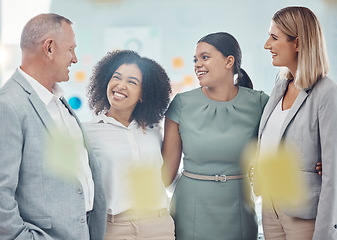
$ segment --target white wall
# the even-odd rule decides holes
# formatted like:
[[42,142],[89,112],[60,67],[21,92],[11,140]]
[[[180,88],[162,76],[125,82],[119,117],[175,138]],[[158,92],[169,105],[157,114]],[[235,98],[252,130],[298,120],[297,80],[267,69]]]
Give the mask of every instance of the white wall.
[[[269,25],[272,16],[278,9],[290,5],[299,5],[306,6],[313,10],[320,20],[326,37],[331,65],[330,77],[337,80],[337,19],[337,4],[332,0],[285,0],[281,1],[273,0],[188,0],[116,0],[109,2],[93,3],[95,0],[51,0],[50,11],[66,16],[75,23],[74,27],[78,46],[76,50],[79,60],[77,64],[72,67],[70,81],[61,85],[68,97],[77,96],[84,102],[77,112],[82,121],[87,121],[92,117],[87,106],[85,93],[92,68],[97,61],[111,49],[107,49],[106,44],[107,39],[105,33],[107,29],[118,27],[146,27],[157,29],[160,34],[157,39],[160,43],[156,51],[155,60],[162,64],[168,73],[173,83],[175,91],[182,91],[199,85],[193,73],[193,58],[195,43],[203,36],[211,32],[226,31],[235,36],[240,43],[243,53],[243,68],[247,71],[254,83],[254,88],[264,90],[267,94],[271,92],[278,69],[272,66],[270,53],[262,48],[268,36]],[[20,57],[18,48],[14,46],[9,46],[15,58],[7,69],[11,72],[19,63]],[[175,57],[183,60],[183,66],[179,68],[173,68],[172,61]],[[185,77],[193,77],[193,84],[183,84]],[[75,74],[82,73],[83,80],[78,82]],[[109,34],[109,37],[119,39],[118,35]],[[21,32],[21,25],[14,30]],[[7,10],[2,7],[2,12]],[[2,21],[3,25],[9,24]]]

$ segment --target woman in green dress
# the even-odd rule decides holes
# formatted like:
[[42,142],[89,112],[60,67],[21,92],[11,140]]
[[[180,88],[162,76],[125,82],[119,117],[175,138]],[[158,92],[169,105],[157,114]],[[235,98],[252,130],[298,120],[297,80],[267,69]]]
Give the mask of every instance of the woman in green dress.
[[257,240],[257,221],[248,176],[248,164],[244,163],[242,156],[243,150],[249,141],[256,138],[261,115],[268,98],[267,94],[252,89],[252,83],[249,77],[241,67],[241,52],[239,44],[233,36],[224,32],[210,34],[200,39],[197,44],[194,57],[195,71],[201,87],[175,96],[166,114],[164,142],[162,152],[164,159],[163,174],[166,185],[171,184],[178,170],[182,153],[184,154],[183,162],[184,170],[182,176],[178,181],[172,200],[171,213],[175,221],[176,235],[176,240],[196,240],[215,239],[238,240]]

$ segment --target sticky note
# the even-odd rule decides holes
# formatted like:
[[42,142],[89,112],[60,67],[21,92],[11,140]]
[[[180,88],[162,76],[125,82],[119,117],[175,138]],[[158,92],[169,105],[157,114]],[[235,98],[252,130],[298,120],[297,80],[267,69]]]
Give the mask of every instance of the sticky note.
[[183,85],[193,85],[194,81],[194,79],[192,75],[185,75],[183,79]]
[[178,69],[183,68],[184,64],[183,58],[181,57],[175,57],[177,58],[173,58],[172,63],[172,65],[174,69]]
[[75,82],[84,82],[86,79],[86,73],[83,71],[76,71],[75,76]]

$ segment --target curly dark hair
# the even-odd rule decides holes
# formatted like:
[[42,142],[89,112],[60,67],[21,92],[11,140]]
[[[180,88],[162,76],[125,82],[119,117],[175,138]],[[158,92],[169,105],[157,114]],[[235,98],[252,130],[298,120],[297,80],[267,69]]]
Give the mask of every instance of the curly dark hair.
[[142,89],[142,101],[137,104],[131,115],[131,120],[135,120],[141,127],[152,127],[156,124],[158,124],[163,117],[170,100],[171,89],[170,80],[165,71],[157,62],[146,57],[142,57],[136,52],[129,50],[119,50],[110,52],[97,63],[93,70],[93,75],[91,76],[87,94],[90,109],[97,115],[101,113],[106,113],[110,107],[106,92],[108,84],[113,74],[122,64],[136,64],[142,73],[142,81],[141,85]]

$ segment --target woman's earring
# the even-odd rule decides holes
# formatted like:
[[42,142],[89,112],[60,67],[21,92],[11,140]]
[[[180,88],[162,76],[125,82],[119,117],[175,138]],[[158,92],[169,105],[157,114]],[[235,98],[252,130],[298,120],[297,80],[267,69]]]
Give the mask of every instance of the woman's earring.
[[139,99],[139,102],[142,103],[142,99]]

